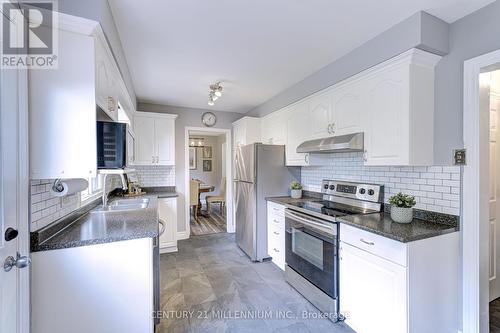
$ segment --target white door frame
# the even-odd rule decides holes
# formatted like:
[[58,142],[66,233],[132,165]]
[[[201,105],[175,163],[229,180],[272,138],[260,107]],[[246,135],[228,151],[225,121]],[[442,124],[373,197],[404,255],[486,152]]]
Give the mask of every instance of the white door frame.
[[489,332],[489,278],[489,264],[488,241],[489,237],[488,214],[488,170],[489,150],[488,146],[489,128],[489,112],[481,112],[480,103],[480,73],[486,70],[499,69],[491,67],[500,64],[500,49],[493,52],[464,61],[464,95],[463,122],[464,144],[467,151],[467,165],[463,167],[462,212],[461,218],[462,248],[462,280],[462,307],[463,333],[481,332]]
[[211,132],[216,133],[225,134],[226,144],[227,142],[226,149],[226,231],[229,233],[235,233],[235,227],[233,217],[233,201],[232,186],[230,186],[232,178],[232,160],[230,157],[232,156],[231,131],[230,129],[211,128],[201,127],[185,127],[185,144],[184,146],[185,158],[185,218],[186,238],[190,237],[190,193],[189,188],[190,184],[189,155],[189,132],[194,131]]

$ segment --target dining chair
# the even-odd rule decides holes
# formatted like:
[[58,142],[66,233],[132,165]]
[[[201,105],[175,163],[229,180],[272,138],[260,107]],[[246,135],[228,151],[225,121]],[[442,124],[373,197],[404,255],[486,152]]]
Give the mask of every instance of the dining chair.
[[222,177],[221,182],[220,191],[218,195],[210,196],[206,196],[207,210],[208,214],[210,212],[212,203],[219,203],[220,205],[220,212],[224,214],[226,207],[226,177]]
[[200,182],[196,180],[191,179],[190,182],[190,208],[194,207],[193,214],[195,221],[198,221],[198,215],[199,209],[198,211],[199,195],[199,186]]

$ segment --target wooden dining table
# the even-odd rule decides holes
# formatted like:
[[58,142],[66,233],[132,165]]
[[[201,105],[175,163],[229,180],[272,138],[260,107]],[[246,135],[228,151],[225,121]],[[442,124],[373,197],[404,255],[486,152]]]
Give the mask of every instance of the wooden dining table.
[[204,193],[211,192],[215,190],[215,186],[207,184],[201,184],[199,185],[198,200],[198,215],[205,216],[203,217],[208,217],[209,215],[207,211],[202,211],[201,208],[202,207],[201,200],[201,194]]

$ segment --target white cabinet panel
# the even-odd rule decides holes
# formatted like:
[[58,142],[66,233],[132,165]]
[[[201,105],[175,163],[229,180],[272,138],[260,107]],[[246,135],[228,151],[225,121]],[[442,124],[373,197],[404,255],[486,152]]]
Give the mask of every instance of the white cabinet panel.
[[233,148],[254,143],[261,141],[261,126],[259,118],[251,117],[244,117],[233,123]]
[[158,201],[158,207],[159,219],[164,223],[165,227],[163,234],[160,237],[160,253],[172,252],[177,251],[177,198],[159,198]]
[[175,165],[175,118],[178,116],[171,115],[137,112],[134,117],[135,147],[135,164],[142,165]]
[[261,119],[261,126],[262,142],[265,144],[283,145],[286,144],[287,135],[286,124],[286,119],[287,115],[281,109],[280,111],[274,112],[266,116]]
[[153,117],[143,116],[135,116],[134,119],[135,145],[136,149],[135,150],[136,155],[135,160],[135,164],[144,165],[150,165],[154,164],[155,160],[156,145],[155,138],[155,120]]
[[305,141],[311,139],[310,126],[311,123],[308,111],[308,103],[299,103],[292,106],[287,112],[288,117],[287,122],[287,133],[286,156],[286,162],[287,166],[307,166],[309,163],[309,154],[299,153],[296,150],[299,145]]
[[316,95],[310,98],[308,102],[309,106],[309,114],[311,125],[311,138],[324,138],[332,135],[333,133],[332,122],[333,124],[332,103],[332,91],[327,91],[327,92]]
[[330,121],[332,124],[334,135],[343,135],[355,133],[363,131],[361,123],[361,114],[365,109],[365,105],[363,102],[363,93],[362,84],[358,82],[351,84],[332,91],[332,115]]
[[345,322],[358,333],[382,332],[391,333],[407,332],[406,273],[406,268],[374,255],[345,243],[341,243],[340,278],[340,310],[347,318]]
[[59,35],[59,53],[57,70],[29,70],[30,152],[31,179],[78,178],[84,178],[95,177],[97,168],[96,137],[95,76],[94,39],[90,36],[83,35],[60,30]]
[[285,222],[284,211],[285,207],[276,203],[268,202],[267,207],[267,227],[268,253],[272,258],[273,263],[275,263],[280,269],[285,270]]
[[157,158],[156,162],[160,165],[175,165],[175,125],[174,120],[170,119],[157,118],[159,119],[155,119],[155,132],[157,148]]

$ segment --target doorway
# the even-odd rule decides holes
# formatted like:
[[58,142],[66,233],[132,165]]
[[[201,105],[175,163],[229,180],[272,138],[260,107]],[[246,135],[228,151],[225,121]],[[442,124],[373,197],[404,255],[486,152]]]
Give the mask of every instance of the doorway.
[[195,236],[229,232],[234,232],[234,226],[232,222],[232,206],[230,182],[231,176],[231,161],[226,158],[231,155],[230,149],[230,130],[220,129],[194,128],[186,128],[186,154],[187,158],[186,179],[186,230],[189,230],[189,234]]
[[494,331],[496,325],[500,325],[500,312],[499,299],[500,295],[499,254],[500,208],[499,190],[500,174],[499,165],[500,151],[499,120],[500,112],[497,95],[500,90],[498,79],[500,67],[500,50],[464,62],[464,116],[463,121],[464,141],[467,154],[467,162],[463,169],[463,180],[461,226],[463,242],[462,263],[462,304],[463,332],[490,332],[490,325]]

